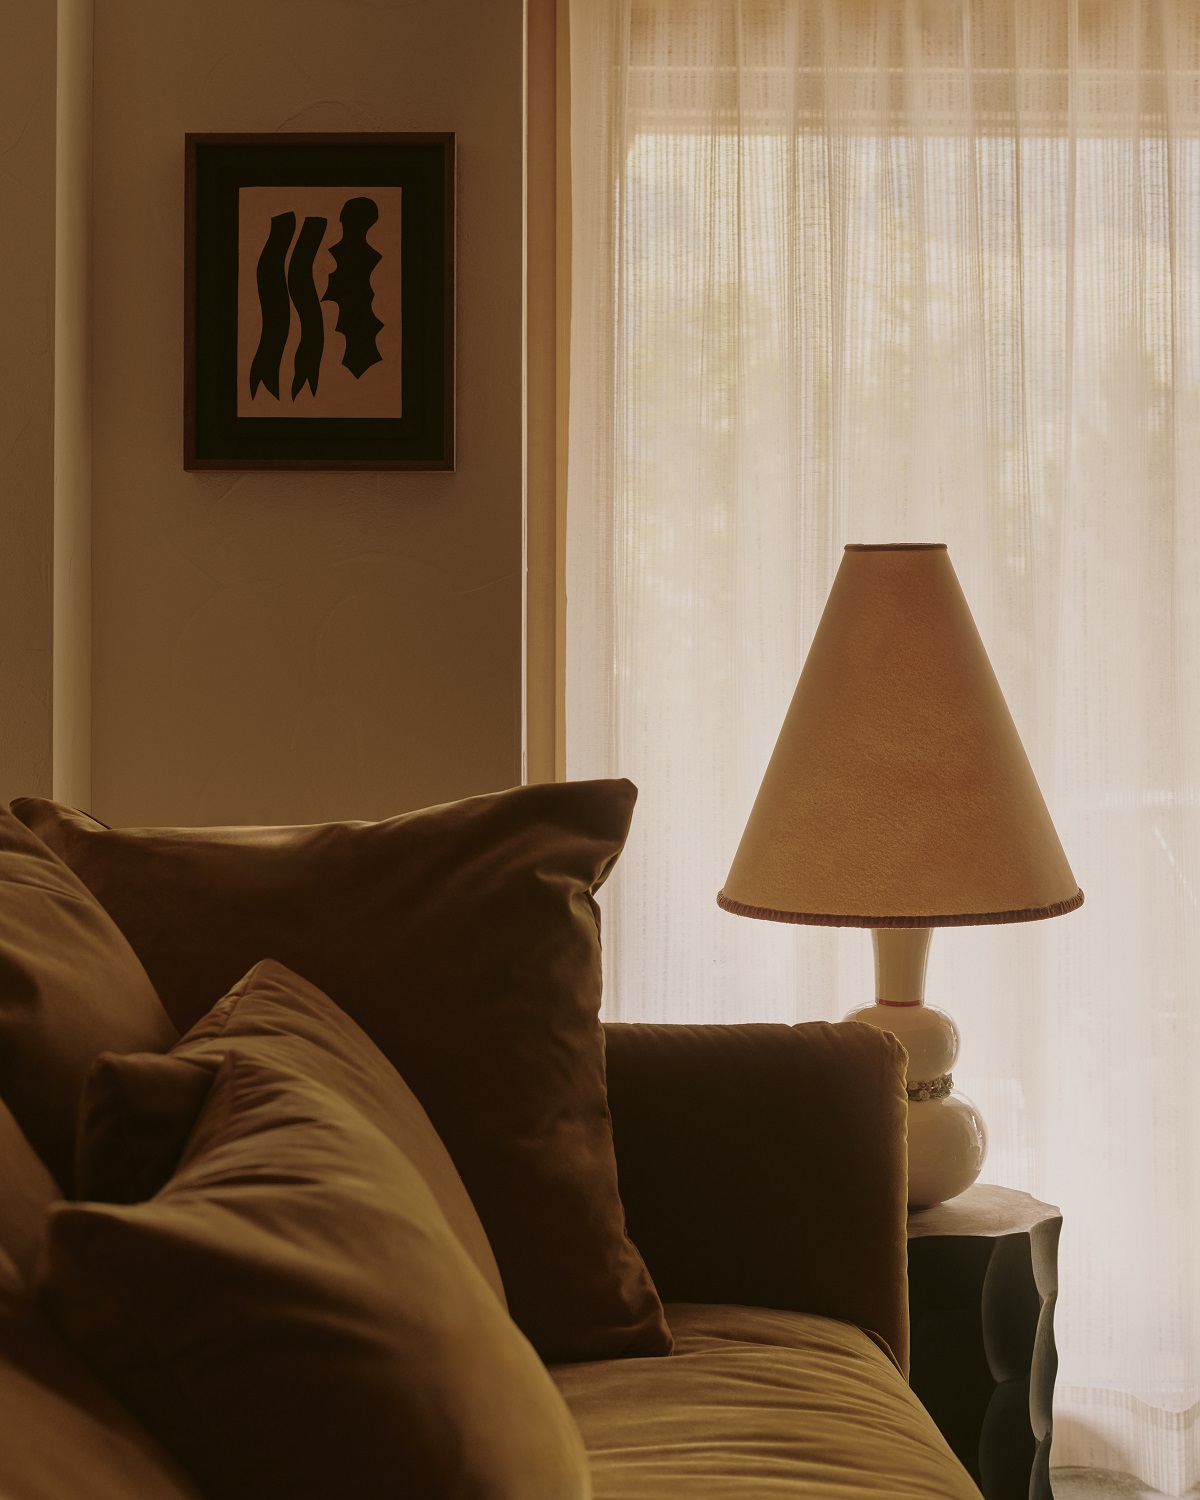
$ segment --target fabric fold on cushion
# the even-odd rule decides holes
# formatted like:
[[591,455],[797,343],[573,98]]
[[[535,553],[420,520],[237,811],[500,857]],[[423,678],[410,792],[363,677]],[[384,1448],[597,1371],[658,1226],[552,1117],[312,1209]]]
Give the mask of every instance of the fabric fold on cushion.
[[544,1367],[459,1243],[419,1172],[400,1150],[334,1091],[277,1064],[231,1053],[218,1069],[178,1170],[153,1200],[137,1205],[64,1204],[51,1212],[39,1291],[42,1308],[209,1495],[226,1500],[328,1500],[332,1496],[406,1493],[474,1500],[589,1500],[590,1484],[580,1438]]
[[164,1050],[178,1036],[130,944],[88,888],[49,848],[4,807],[0,805],[0,1094],[31,1144],[66,1193],[72,1192],[76,1116],[84,1078],[100,1051]]
[[85,1085],[79,1128],[77,1174],[80,1195],[111,1203],[138,1203],[156,1194],[177,1168],[220,1062],[230,1054],[282,1065],[333,1090],[374,1124],[411,1161],[429,1186],[452,1229],[497,1297],[505,1302],[501,1278],[484,1229],[448,1153],[411,1089],[365,1033],[332,999],[281,964],[267,959],[255,966],[165,1057],[151,1054],[105,1055],[98,1059]]
[[450,1152],[492,1245],[513,1315],[546,1360],[583,1359],[668,1352],[671,1340],[652,1281],[625,1228],[607,1102],[602,1028],[600,921],[595,895],[623,848],[637,793],[627,780],[530,785],[372,823],[335,823],[308,827],[111,830],[84,815],[32,798],[14,804],[19,816],[80,875],[130,940],[179,1026],[191,1026],[253,963],[271,956],[325,991],[356,1020],[405,1078]]

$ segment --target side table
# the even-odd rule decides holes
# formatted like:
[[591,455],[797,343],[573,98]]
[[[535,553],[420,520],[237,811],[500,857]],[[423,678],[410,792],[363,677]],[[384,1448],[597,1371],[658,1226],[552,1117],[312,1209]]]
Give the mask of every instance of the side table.
[[1059,1210],[1017,1190],[977,1183],[957,1198],[936,1207],[911,1211],[908,1220],[911,1339],[911,1386],[988,1500],[1053,1500],[1049,1474],[1053,1389],[1058,1364],[1052,1321],[1058,1286],[1057,1252],[1062,1220]]

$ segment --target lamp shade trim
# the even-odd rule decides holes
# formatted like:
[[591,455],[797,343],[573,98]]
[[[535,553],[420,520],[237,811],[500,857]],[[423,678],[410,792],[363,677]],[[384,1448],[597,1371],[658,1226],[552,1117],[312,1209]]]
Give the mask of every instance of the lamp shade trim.
[[736,915],[795,924],[869,928],[888,927],[919,927],[981,925],[1033,921],[1069,913],[1083,904],[1084,894],[1080,888],[1072,897],[1043,906],[996,912],[899,915],[876,915],[799,913],[746,904],[727,897],[724,891],[718,892],[717,901],[721,909]]
[[870,544],[858,543],[845,545],[844,551],[865,552],[929,551],[939,550],[944,551],[948,550],[946,543],[876,543]]

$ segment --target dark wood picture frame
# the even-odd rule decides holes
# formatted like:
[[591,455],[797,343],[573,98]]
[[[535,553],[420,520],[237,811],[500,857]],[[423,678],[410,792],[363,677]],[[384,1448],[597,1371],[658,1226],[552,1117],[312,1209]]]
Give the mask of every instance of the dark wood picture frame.
[[[454,470],[455,140],[453,133],[205,134],[185,136],[185,360],[184,467],[189,470]],[[249,312],[247,228],[238,229],[242,204],[286,204],[289,189],[296,189],[297,211],[277,216],[303,226],[294,243],[283,224],[269,277],[263,269],[271,254],[264,244],[257,265],[257,306]],[[302,374],[293,314],[302,312],[291,268],[310,224],[306,309],[316,324],[316,363],[310,381]],[[274,349],[274,379],[262,377],[257,365],[267,338],[267,295],[277,285],[284,330]],[[379,254],[374,242],[385,225],[373,198],[353,197],[357,188],[394,203],[392,240],[400,254]],[[340,230],[328,217],[306,217],[304,205],[316,192],[338,202],[348,189]],[[359,231],[354,265],[345,212],[353,202],[370,204],[375,226]],[[313,256],[323,249],[342,275],[340,300],[330,273],[323,297],[315,278]],[[395,393],[368,415],[345,415],[385,378]],[[289,414],[316,404],[319,377],[327,407],[335,378],[344,390],[334,414]],[[367,359],[351,360],[351,333],[340,336],[351,305],[359,315],[358,349],[368,348]],[[373,296],[382,287],[400,314],[380,322]],[[289,390],[281,337],[290,338],[295,374]],[[321,329],[335,317],[331,302],[337,306],[338,333],[329,341]],[[250,338],[260,339],[247,381],[246,352]],[[381,353],[374,329],[391,341]]]

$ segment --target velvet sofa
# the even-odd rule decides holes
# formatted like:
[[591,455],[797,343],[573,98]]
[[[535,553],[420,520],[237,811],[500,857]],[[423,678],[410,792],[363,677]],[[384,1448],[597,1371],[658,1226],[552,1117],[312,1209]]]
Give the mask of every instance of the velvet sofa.
[[600,1025],[600,918],[594,895],[621,851],[636,793],[623,781],[521,788],[387,821],[291,829],[110,829],[83,814],[30,798],[0,813],[0,1491],[9,1500],[410,1496],[475,1500],[685,1500],[689,1497],[978,1497],[978,1493],[907,1385],[904,1054],[894,1040],[867,1027]]

